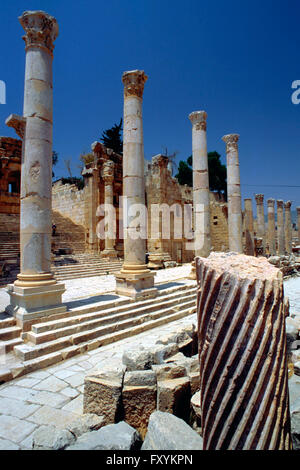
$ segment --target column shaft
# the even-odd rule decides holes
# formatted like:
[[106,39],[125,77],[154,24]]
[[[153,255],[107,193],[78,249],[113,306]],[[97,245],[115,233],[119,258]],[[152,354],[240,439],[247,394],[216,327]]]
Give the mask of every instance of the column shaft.
[[255,197],[256,201],[257,215],[257,237],[262,239],[263,254],[265,254],[265,228],[264,207],[264,195],[262,194],[256,194]]
[[144,159],[142,115],[142,100],[144,84],[148,78],[143,71],[135,70],[123,74],[122,80],[124,85],[124,115],[123,148],[123,212],[124,234],[124,263],[121,272],[116,275],[116,292],[122,295],[126,295],[134,298],[143,297],[152,297],[158,293],[154,286],[154,274],[147,268],[146,261],[147,218],[145,202]]
[[268,249],[269,253],[271,256],[276,254],[276,240],[275,219],[275,200],[271,198],[267,200],[268,209],[267,207],[268,215],[268,236],[267,234]]
[[284,205],[285,213],[285,249],[288,255],[292,253],[292,229],[291,208],[291,201],[287,201]]
[[298,245],[300,245],[300,207],[297,207],[297,219],[298,235]]
[[113,201],[113,197],[114,165],[114,161],[105,161],[103,168],[102,176],[104,180],[104,198],[105,208],[107,219],[107,229],[105,233],[105,250],[101,254],[102,256],[109,257],[117,258],[117,253],[115,249],[116,225],[115,211]]
[[235,134],[230,134],[223,137],[222,140],[226,143],[227,161],[227,183],[228,205],[228,226],[229,250],[233,252],[241,253],[243,252],[242,237],[242,213],[241,202],[240,179],[238,148],[238,143],[239,135]]
[[245,251],[247,255],[249,255],[253,256],[254,254],[254,232],[253,217],[252,202],[251,198],[248,198],[244,200],[245,213],[244,218],[245,240]]
[[284,223],[283,202],[282,200],[277,200],[277,235],[278,255],[280,256],[285,254],[285,242]]
[[192,123],[192,144],[193,166],[193,190],[194,222],[195,244],[195,256],[207,257],[210,253],[211,245],[210,222],[210,200],[209,187],[208,164],[207,150],[206,127],[206,121],[207,115],[205,111],[195,111],[188,116]]

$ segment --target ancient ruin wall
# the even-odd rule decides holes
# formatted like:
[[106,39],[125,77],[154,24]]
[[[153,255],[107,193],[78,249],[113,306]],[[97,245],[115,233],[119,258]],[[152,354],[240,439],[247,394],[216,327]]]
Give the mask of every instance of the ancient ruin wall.
[[85,224],[85,209],[86,187],[80,190],[73,184],[63,184],[60,180],[53,184],[52,189],[52,209],[59,212],[62,215],[69,218],[76,224],[84,226]]

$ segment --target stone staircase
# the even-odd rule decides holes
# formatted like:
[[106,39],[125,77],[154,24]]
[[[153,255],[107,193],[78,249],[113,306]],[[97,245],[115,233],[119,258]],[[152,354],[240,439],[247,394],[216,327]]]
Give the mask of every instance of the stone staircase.
[[2,314],[2,320],[0,317],[0,353],[8,353],[13,350],[14,346],[18,345],[23,344],[23,340],[21,339],[22,329],[16,325],[16,319]]
[[56,225],[56,234],[52,238],[52,245],[57,249],[70,249],[72,253],[83,253],[85,250],[85,230],[83,226],[76,224],[70,219],[68,217],[62,216],[59,212],[52,210],[52,223]]
[[80,253],[73,256],[56,257],[52,269],[57,280],[64,280],[78,278],[83,278],[111,274],[119,271],[122,266],[122,260],[117,259],[109,260],[106,258],[102,258],[97,254],[90,254]]
[[[141,301],[137,301],[112,294],[104,294],[101,301],[88,304],[83,299],[69,303],[67,312],[53,315],[47,320],[35,321],[30,330],[20,336],[20,332],[14,322],[8,323],[9,319],[0,321],[0,336],[3,331],[2,348],[12,351],[19,361],[18,365],[18,374],[22,375],[64,360],[76,355],[142,332],[179,319],[196,312],[196,281],[185,280],[184,282],[175,282],[158,286],[158,294],[157,298]],[[7,370],[2,372],[0,366],[0,381],[10,380]],[[11,332],[4,332],[6,328],[11,328]],[[18,340],[17,344],[12,343]]]
[[[57,252],[65,250],[72,253],[69,255],[61,255],[54,258],[52,265],[52,270],[57,280],[64,280],[89,277],[110,274],[117,272],[121,269],[122,261],[118,259],[109,261],[97,254],[84,253],[85,247],[85,235],[83,227],[74,223],[69,219],[61,215],[57,211],[52,211],[52,222],[56,224],[56,234],[52,239],[53,248]],[[19,272],[19,253],[20,249],[19,236],[19,215],[0,214],[0,286],[4,286],[15,281]]]

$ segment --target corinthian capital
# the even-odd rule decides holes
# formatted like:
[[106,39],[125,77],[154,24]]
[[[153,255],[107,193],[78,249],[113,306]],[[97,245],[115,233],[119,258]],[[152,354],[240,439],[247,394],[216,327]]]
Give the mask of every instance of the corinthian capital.
[[291,208],[292,202],[290,201],[288,201],[284,203],[284,207],[287,211],[288,210]]
[[284,200],[277,200],[277,208],[282,209],[283,209],[284,202],[282,201]]
[[130,96],[136,96],[140,98],[142,98],[143,95],[144,85],[148,77],[145,75],[144,71],[136,70],[132,70],[134,71],[128,71],[123,73],[122,77],[122,81],[124,85],[124,93],[125,97]]
[[206,131],[207,123],[206,125],[207,113],[204,111],[195,111],[190,114],[189,113],[189,118],[192,123],[193,127],[197,128],[195,129],[198,130],[202,130]]
[[268,207],[270,207],[274,208],[275,206],[275,199],[271,198],[269,198],[268,197],[267,202]]
[[42,11],[25,11],[19,19],[19,20],[26,33],[23,37],[26,45],[26,50],[31,47],[38,47],[43,49],[52,55],[54,47],[54,42],[58,35],[58,25],[56,19],[52,16]]
[[229,134],[224,136],[223,135],[222,140],[226,143],[227,151],[229,151],[230,149],[234,149],[237,150],[238,146],[237,141],[238,143],[239,137],[239,135],[237,134]]
[[256,203],[259,205],[263,204],[264,199],[264,195],[262,194],[256,194],[255,197]]

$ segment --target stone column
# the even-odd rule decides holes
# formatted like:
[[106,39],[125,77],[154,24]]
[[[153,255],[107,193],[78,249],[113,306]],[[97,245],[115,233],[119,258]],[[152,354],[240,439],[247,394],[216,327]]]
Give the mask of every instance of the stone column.
[[23,147],[21,180],[20,231],[21,271],[16,282],[8,287],[11,301],[8,311],[14,314],[20,324],[38,317],[49,315],[66,309],[61,304],[61,296],[65,290],[63,285],[56,282],[51,271],[51,221],[52,213],[51,206],[52,184],[52,77],[53,43],[58,34],[58,26],[55,18],[41,11],[27,11],[19,19],[25,31],[26,56],[24,102],[23,114],[26,124]]
[[265,229],[264,208],[264,195],[262,194],[257,194],[255,195],[257,214],[257,237],[262,239],[263,254],[265,254]]
[[247,197],[244,201],[245,213],[244,217],[245,237],[245,251],[247,255],[249,255],[253,256],[254,254],[254,229],[253,220],[252,199]]
[[269,198],[267,201],[268,224],[268,232],[267,236],[268,246],[269,253],[271,256],[276,255],[276,240],[275,219],[275,199]]
[[283,203],[284,205],[283,200],[277,200],[277,240],[278,248],[277,246],[278,251],[278,255],[280,256],[285,254],[285,241],[284,224]]
[[[209,186],[208,165],[207,150],[206,125],[207,113],[204,111],[195,111],[190,114],[189,118],[192,124],[192,145],[193,167],[193,197],[194,231],[195,236],[194,239],[194,252],[195,256],[207,257],[210,253],[211,247],[210,220],[210,203]],[[194,263],[193,264],[190,277],[196,280],[196,273]]]
[[297,207],[297,219],[298,235],[298,243],[300,246],[300,207]]
[[285,215],[285,249],[288,255],[292,253],[292,229],[291,208],[291,201],[288,201],[284,203]]
[[225,136],[221,139],[226,143],[227,163],[227,183],[228,205],[228,226],[229,250],[232,252],[243,253],[242,236],[242,213],[241,202],[240,179],[238,148],[238,144],[239,134],[230,134]]
[[113,202],[113,192],[114,170],[114,162],[109,160],[104,162],[102,172],[102,177],[104,181],[104,202],[107,206],[106,210],[107,222],[107,230],[105,233],[105,249],[101,252],[101,256],[111,258],[117,258],[117,253],[114,247],[115,245],[115,235],[113,237],[113,233],[115,234],[116,228],[116,223],[114,207]]
[[283,279],[282,273],[268,262],[266,258],[257,258],[229,253],[212,253],[209,258],[196,258],[196,264],[198,284],[198,296],[197,301],[200,392],[201,424],[204,450],[292,450],[290,424],[286,332],[285,321],[287,312],[284,298]]
[[[154,286],[154,275],[146,266],[146,236],[147,218],[146,211],[138,213],[134,212],[134,205],[139,204],[141,209],[145,208],[144,154],[143,143],[142,112],[142,100],[144,87],[147,77],[143,71],[135,70],[126,72],[122,76],[124,87],[124,109],[123,154],[123,212],[124,234],[124,263],[120,273],[116,273],[116,293],[137,299],[138,298],[152,297],[157,294],[157,290]],[[137,229],[134,225],[137,218],[139,230],[142,235],[137,237]]]

